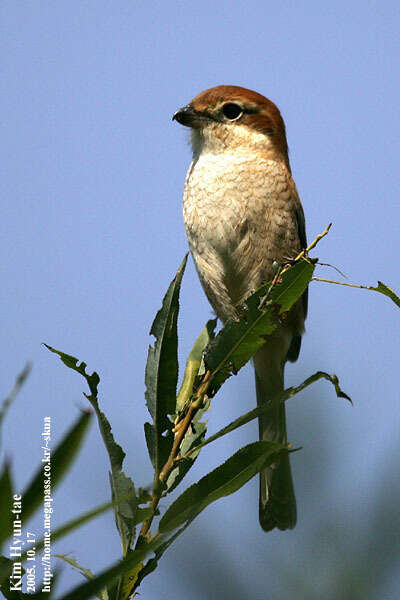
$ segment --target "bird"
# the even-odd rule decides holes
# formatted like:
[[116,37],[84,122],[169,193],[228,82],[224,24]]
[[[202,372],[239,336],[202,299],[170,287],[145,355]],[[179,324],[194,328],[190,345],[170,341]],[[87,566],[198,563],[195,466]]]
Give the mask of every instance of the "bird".
[[[275,104],[260,93],[235,85],[220,85],[201,92],[173,115],[173,120],[189,128],[193,157],[185,180],[183,198],[183,218],[190,250],[204,291],[217,316],[224,323],[231,319],[237,320],[247,297],[263,284],[273,279],[277,264],[286,264],[306,247],[305,216],[291,172],[285,126],[281,113]],[[284,388],[284,368],[287,361],[295,362],[298,358],[307,310],[308,299],[307,290],[291,309],[288,315],[253,357],[256,387],[257,406],[269,406],[259,418],[259,439],[287,445],[285,405],[276,398]],[[288,451],[260,473],[259,520],[263,531],[294,529],[297,519],[296,502]]]

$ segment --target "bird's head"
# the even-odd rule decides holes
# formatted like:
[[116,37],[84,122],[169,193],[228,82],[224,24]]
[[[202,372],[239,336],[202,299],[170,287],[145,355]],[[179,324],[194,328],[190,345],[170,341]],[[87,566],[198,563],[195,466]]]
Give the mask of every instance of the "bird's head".
[[216,153],[227,150],[246,149],[251,148],[277,160],[283,160],[289,167],[287,142],[284,122],[279,110],[273,102],[260,94],[242,87],[227,85],[221,85],[207,90],[199,94],[187,105],[180,109],[173,115],[173,119],[186,126],[191,128],[192,132],[191,138],[194,154],[197,155],[204,151]]

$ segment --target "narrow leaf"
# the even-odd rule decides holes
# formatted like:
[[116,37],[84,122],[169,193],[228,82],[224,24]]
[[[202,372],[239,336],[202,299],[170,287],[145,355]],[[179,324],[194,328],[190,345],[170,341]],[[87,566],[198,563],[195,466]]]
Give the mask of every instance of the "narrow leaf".
[[153,512],[153,510],[150,506],[146,508],[138,508],[135,514],[135,524],[139,524],[148,519],[152,516]]
[[[214,332],[217,322],[216,318],[207,322],[205,327],[196,340],[190,353],[187,361],[184,378],[177,400],[177,411],[183,411],[185,406],[189,403],[199,379],[199,375],[204,374],[203,354],[205,349],[214,337]],[[205,412],[209,409],[209,401],[204,404],[202,409],[197,412],[180,446],[180,453],[188,455],[189,451],[195,449],[203,440],[205,436],[207,427],[206,422],[201,421]],[[194,463],[199,453],[194,450],[189,457],[178,461],[175,467],[171,472],[166,483],[166,494],[174,490]]]
[[[70,556],[66,554],[54,554],[55,557],[65,562],[71,566],[79,572],[84,577],[89,580],[95,579],[95,576],[92,571],[81,566],[74,557]],[[108,600],[108,594],[106,589],[99,591],[96,596],[100,600]]]
[[98,387],[100,379],[96,371],[89,375],[86,371],[86,363],[80,362],[77,358],[55,349],[49,345],[44,344],[50,351],[58,355],[64,364],[84,377],[90,389],[90,395],[85,394],[95,411],[101,435],[109,457],[111,468],[110,480],[114,504],[114,511],[117,528],[120,534],[123,552],[124,556],[135,538],[134,519],[137,504],[134,485],[131,479],[123,473],[122,468],[125,453],[119,444],[115,442],[109,421],[100,409],[98,401]]
[[151,493],[151,487],[143,488],[139,487],[137,491],[137,495],[138,505],[141,505],[146,504],[150,502],[152,498]]
[[207,394],[213,396],[225,380],[233,373],[237,373],[255,353],[261,346],[268,342],[268,337],[285,318],[287,312],[305,291],[311,279],[315,266],[307,260],[301,259],[294,265],[283,271],[274,286],[270,283],[263,286],[247,299],[240,319],[236,321],[228,321],[224,327],[210,344],[205,354],[205,360],[206,370],[211,372],[210,384]]
[[91,570],[90,569],[86,569],[80,565],[79,564],[75,558],[66,554],[54,554],[52,555],[62,560],[70,565],[80,572],[85,578],[90,580],[95,578],[95,576]]
[[[313,383],[320,379],[326,379],[333,385],[337,396],[346,399],[352,403],[351,398],[341,389],[336,375],[323,372],[317,372],[308,378],[298,386],[288,388],[279,394],[279,401],[283,402],[291,398]],[[250,411],[239,417],[229,424],[201,443],[196,448],[196,453],[205,446],[227,434],[257,418],[265,412],[271,409],[268,403]],[[190,455],[193,450],[189,450],[183,455],[183,459],[189,458],[188,455]]]
[[[85,524],[94,518],[102,514],[114,506],[112,502],[108,502],[86,512],[80,516],[69,521],[63,525],[51,531],[51,538],[53,542]],[[42,538],[34,544],[37,553],[44,547],[44,538]],[[22,561],[26,560],[27,556],[27,550],[21,556]]]
[[132,595],[132,591],[136,586],[139,574],[143,568],[143,563],[141,562],[130,569],[123,575],[121,585],[121,592],[119,596],[122,600],[133,598],[136,594]]
[[122,543],[123,556],[132,545],[135,535],[135,530],[137,503],[134,486],[132,481],[122,470],[114,468],[114,470],[109,474],[110,478],[110,483],[112,491],[112,496],[114,503],[114,514],[116,523]]
[[396,295],[393,289],[389,287],[382,282],[378,281],[378,286],[367,286],[358,284],[354,284],[332,280],[324,278],[317,277],[313,277],[313,281],[323,282],[326,283],[359,289],[369,290],[378,292],[390,298],[396,305],[400,307],[400,297]]
[[286,446],[271,442],[261,441],[247,445],[236,453],[223,464],[204,477],[197,483],[188,488],[169,508],[159,523],[160,532],[165,533],[174,529],[196,516],[211,503],[220,498],[231,494],[240,488],[257,473],[275,460],[279,454],[288,451]]
[[378,286],[376,287],[371,287],[370,289],[374,290],[383,294],[390,298],[396,305],[400,307],[400,299],[390,287],[379,281],[378,282]]
[[95,594],[104,588],[117,578],[122,575],[133,570],[135,566],[140,565],[149,553],[161,545],[165,540],[164,536],[159,536],[138,550],[129,552],[127,556],[121,561],[119,561],[110,567],[106,569],[92,580],[84,583],[76,587],[58,600],[89,600]]
[[177,399],[177,411],[182,410],[184,406],[188,403],[193,392],[193,388],[195,380],[199,372],[203,357],[203,353],[206,347],[215,336],[214,332],[217,324],[217,319],[213,319],[208,321],[206,325],[196,340],[188,357],[185,370],[184,377]]
[[10,465],[5,461],[0,477],[0,548],[4,541],[10,536],[12,529],[13,513],[11,513],[13,501],[13,487],[11,478]]
[[[1,556],[0,559],[0,568],[1,578],[0,589],[4,597],[8,600],[34,600],[43,596],[41,589],[41,585],[37,583],[36,588],[39,590],[35,593],[25,593],[17,589],[19,586],[19,577],[25,575],[25,571],[21,566],[21,573],[17,573],[13,577],[13,562],[8,558]],[[55,570],[53,578],[53,584],[54,584],[58,574]],[[24,580],[22,580],[22,587],[24,587]],[[12,579],[8,579],[11,575]]]
[[0,585],[4,582],[8,589],[9,587],[9,576],[11,575],[13,567],[13,561],[7,557],[1,555],[0,558]]
[[86,380],[89,386],[91,393],[95,396],[97,396],[97,390],[100,379],[97,373],[93,372],[90,376],[86,371],[86,363],[71,355],[69,355],[52,347],[45,343],[43,344],[46,348],[59,356],[64,364],[69,368],[77,372],[83,376]]
[[178,375],[178,365],[177,350],[178,346],[177,333],[177,322],[179,310],[179,295],[182,278],[186,265],[187,259],[186,255],[163,300],[162,308],[158,312],[152,325],[150,334],[155,336],[156,340],[154,346],[149,347],[145,378],[146,388],[146,401],[153,423],[145,425],[145,434],[150,457],[155,471],[155,480],[159,474],[169,455],[173,443],[172,422],[167,416],[175,413],[176,401],[176,390]]
[[136,581],[134,586],[133,591],[137,589],[140,585],[144,578],[151,574],[157,567],[160,559],[164,553],[175,540],[185,531],[187,527],[191,524],[192,520],[190,520],[185,523],[185,525],[178,530],[168,539],[155,550],[155,556],[147,561],[147,562],[138,572]]
[[25,382],[30,373],[31,369],[30,363],[27,363],[24,368],[19,374],[16,379],[15,383],[11,391],[8,395],[3,401],[0,410],[0,434],[1,432],[1,427],[6,414],[8,410],[18,394]]
[[22,499],[22,503],[25,522],[30,517],[43,502],[44,469],[48,463],[51,467],[51,491],[53,492],[56,487],[67,473],[75,460],[84,438],[92,415],[88,412],[83,412],[72,427],[71,427],[53,452],[51,446],[51,439],[46,436],[42,436],[43,456],[43,463],[36,472],[24,493]]
[[[43,594],[45,593],[47,598],[51,598],[54,596],[43,591],[44,582],[36,581],[36,593],[25,593],[21,591],[18,591],[11,589],[10,582],[8,579],[0,585],[0,589],[2,593],[7,600],[33,600],[43,598]],[[52,583],[51,587],[54,591],[59,575],[59,570],[54,570],[52,578]],[[25,587],[23,579],[22,583],[22,587]],[[21,573],[25,574],[24,568]],[[3,562],[0,562],[0,565],[3,566]]]
[[198,410],[192,421],[191,425],[182,441],[180,448],[180,454],[184,457],[177,461],[176,465],[172,470],[167,480],[165,493],[169,493],[173,491],[182,480],[192,466],[199,453],[201,444],[204,439],[207,427],[206,422],[201,421],[206,411],[208,411],[210,404],[210,400],[206,400],[202,409]]

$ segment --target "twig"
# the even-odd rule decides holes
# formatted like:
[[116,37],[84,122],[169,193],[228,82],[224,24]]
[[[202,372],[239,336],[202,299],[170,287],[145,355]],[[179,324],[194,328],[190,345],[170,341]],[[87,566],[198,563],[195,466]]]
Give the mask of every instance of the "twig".
[[329,223],[325,230],[322,233],[318,234],[311,244],[305,249],[302,250],[295,259],[296,261],[305,256],[312,249],[316,246],[321,239],[327,235],[333,223]]
[[332,225],[332,223],[329,223],[325,230],[320,234],[318,234],[312,243],[306,248],[306,252],[308,252],[316,246],[321,239],[327,235]]
[[181,444],[187,432],[195,414],[202,405],[208,388],[210,383],[210,371],[207,371],[203,377],[202,382],[197,391],[194,399],[191,403],[183,420],[174,427],[175,435],[173,445],[170,454],[153,487],[152,499],[150,505],[152,512],[151,517],[143,522],[138,539],[138,543],[141,538],[146,537],[153,521],[158,504],[160,500],[163,489],[163,484],[167,479],[173,468],[180,449]]
[[353,284],[342,282],[316,277],[312,277],[311,281],[317,281],[329,283],[339,285],[355,288],[362,289],[371,289],[371,287],[357,284]]
[[279,279],[281,275],[286,269],[281,265],[278,269],[265,295],[261,300],[259,306],[259,310],[261,310],[266,303],[269,298],[271,292],[276,283]]
[[325,266],[333,269],[338,273],[345,279],[348,279],[348,276],[344,273],[337,267],[328,263],[325,263],[318,261],[318,265],[321,266]]

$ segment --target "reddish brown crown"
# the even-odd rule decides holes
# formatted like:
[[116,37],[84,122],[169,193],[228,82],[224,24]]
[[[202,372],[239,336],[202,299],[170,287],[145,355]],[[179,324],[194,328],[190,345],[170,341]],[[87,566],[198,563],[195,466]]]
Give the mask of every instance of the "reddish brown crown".
[[242,116],[233,122],[240,125],[245,125],[254,130],[269,136],[286,159],[288,155],[288,149],[284,122],[279,110],[274,103],[262,95],[254,91],[241,87],[229,85],[222,85],[205,90],[197,95],[189,104],[196,112],[211,115],[216,113],[225,103],[237,103],[243,107],[244,111]]

